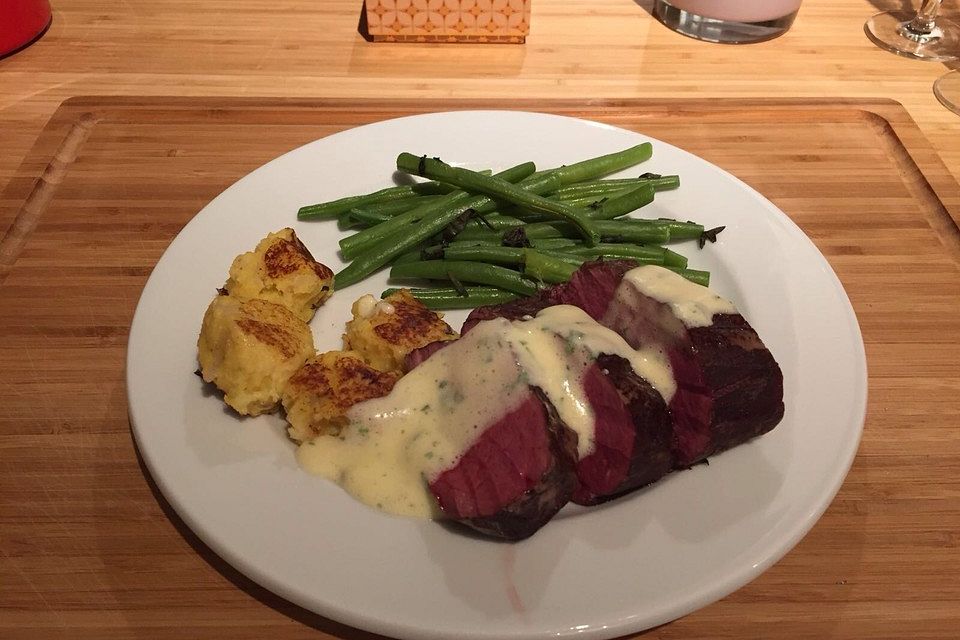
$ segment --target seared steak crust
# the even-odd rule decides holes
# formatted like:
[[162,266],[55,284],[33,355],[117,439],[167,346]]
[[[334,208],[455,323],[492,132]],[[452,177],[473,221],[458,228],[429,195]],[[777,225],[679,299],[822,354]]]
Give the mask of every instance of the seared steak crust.
[[[678,399],[671,407],[678,422],[693,422],[706,429],[707,437],[699,450],[679,447],[677,465],[686,466],[747,441],[772,429],[779,423],[784,414],[782,373],[772,355],[746,320],[740,314],[717,314],[710,326],[689,329],[686,353],[672,354],[671,360],[683,367],[677,377],[683,394],[699,396],[697,401]],[[700,412],[690,413],[690,408],[699,408]]]
[[613,381],[631,418],[636,434],[627,475],[615,491],[598,499],[594,503],[608,500],[656,481],[673,469],[673,457],[672,453],[673,429],[670,413],[661,395],[645,380],[636,374],[627,360],[615,355],[600,355],[598,363],[609,379]]
[[526,316],[534,316],[545,308],[564,303],[555,298],[558,290],[555,286],[544,290],[531,297],[523,298],[500,304],[477,307],[470,312],[461,330],[461,335],[465,334],[477,324],[482,321],[498,318],[504,318],[510,320],[519,320]]

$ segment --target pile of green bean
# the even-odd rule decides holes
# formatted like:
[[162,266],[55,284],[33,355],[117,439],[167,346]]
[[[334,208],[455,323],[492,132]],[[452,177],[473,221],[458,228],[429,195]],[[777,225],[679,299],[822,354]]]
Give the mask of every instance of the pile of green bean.
[[350,263],[335,276],[335,290],[358,282],[389,264],[391,278],[445,281],[449,286],[411,290],[427,306],[434,309],[472,308],[534,294],[541,286],[565,282],[584,261],[621,258],[665,266],[700,284],[709,284],[708,272],[687,269],[687,258],[661,245],[690,239],[715,239],[717,230],[705,231],[701,224],[665,219],[623,218],[653,201],[656,192],[678,188],[680,178],[647,173],[632,179],[601,179],[650,159],[652,144],[644,143],[618,152],[540,172],[528,161],[492,175],[451,166],[437,159],[402,152],[397,159],[397,170],[431,180],[303,207],[297,212],[300,220],[338,219],[341,227],[360,230],[340,241],[341,256]]

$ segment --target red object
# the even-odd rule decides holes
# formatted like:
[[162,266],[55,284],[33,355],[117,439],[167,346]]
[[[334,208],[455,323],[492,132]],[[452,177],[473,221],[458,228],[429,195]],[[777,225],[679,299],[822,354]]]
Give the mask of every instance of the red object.
[[26,46],[42,35],[49,25],[52,18],[51,8],[48,0],[0,0],[0,57],[13,52]]

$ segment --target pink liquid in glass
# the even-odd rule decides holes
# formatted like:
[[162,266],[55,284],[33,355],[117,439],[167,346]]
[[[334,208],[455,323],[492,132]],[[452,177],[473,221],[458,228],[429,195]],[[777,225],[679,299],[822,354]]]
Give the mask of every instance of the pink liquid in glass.
[[800,8],[801,0],[667,0],[671,6],[701,16],[714,19],[750,23],[761,22],[778,19],[793,13]]

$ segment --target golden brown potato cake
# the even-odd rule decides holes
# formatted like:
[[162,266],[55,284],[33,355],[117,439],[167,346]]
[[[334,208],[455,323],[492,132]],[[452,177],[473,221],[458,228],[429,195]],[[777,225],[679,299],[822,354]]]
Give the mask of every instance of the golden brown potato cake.
[[240,300],[262,299],[284,306],[304,321],[309,322],[317,309],[333,292],[333,273],[329,268],[315,260],[290,227],[268,235],[259,242],[255,250],[237,256],[230,267],[229,278],[223,288],[232,296]]
[[400,376],[399,372],[384,372],[373,368],[365,362],[358,353],[349,351],[330,351],[311,358],[291,377],[282,394],[282,401],[290,426],[288,432],[291,438],[298,442],[304,442],[320,435],[336,435],[348,422],[346,411],[352,406],[364,400],[383,396],[389,393]]
[[219,295],[211,302],[204,316],[198,343],[198,353],[201,375],[205,381],[214,383],[224,394],[224,401],[240,414],[253,416],[272,411],[278,407],[281,391],[289,378],[315,351],[312,334],[308,325],[284,307],[264,300],[242,301],[230,295]]
[[347,323],[344,338],[345,348],[359,352],[365,360],[375,368],[385,371],[401,371],[405,357],[412,351],[434,341],[457,339],[457,334],[442,320],[443,315],[428,309],[407,290],[403,289],[379,302],[370,295],[363,296],[352,305],[353,319]]

